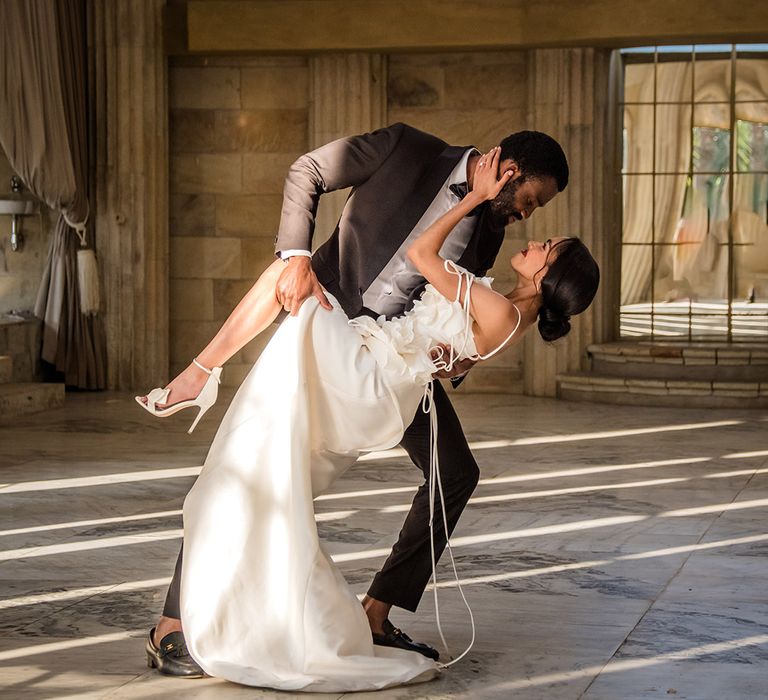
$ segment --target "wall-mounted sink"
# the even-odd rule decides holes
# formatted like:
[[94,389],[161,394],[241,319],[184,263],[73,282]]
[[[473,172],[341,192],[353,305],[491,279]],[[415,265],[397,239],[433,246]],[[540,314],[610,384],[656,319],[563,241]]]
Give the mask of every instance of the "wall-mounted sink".
[[15,252],[19,251],[23,246],[24,240],[21,230],[20,221],[19,217],[30,215],[37,213],[37,201],[27,197],[20,196],[13,198],[4,198],[0,199],[0,215],[8,215],[12,217],[12,225],[10,238],[11,250]]
[[0,215],[12,215],[16,216],[23,215],[30,215],[36,213],[36,204],[35,200],[27,199],[20,199],[0,199]]

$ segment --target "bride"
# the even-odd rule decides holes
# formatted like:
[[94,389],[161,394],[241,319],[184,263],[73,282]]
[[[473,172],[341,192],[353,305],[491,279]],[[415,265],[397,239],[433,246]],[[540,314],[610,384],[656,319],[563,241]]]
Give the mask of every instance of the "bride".
[[[217,432],[200,475],[184,503],[184,553],[181,580],[181,617],[188,650],[206,673],[243,684],[289,690],[336,692],[369,690],[432,678],[439,666],[432,659],[415,652],[374,645],[364,610],[319,542],[313,511],[313,498],[327,489],[364,452],[397,446],[421,403],[428,411],[432,374],[465,359],[482,360],[518,341],[535,322],[544,340],[553,340],[569,332],[568,317],[586,310],[595,295],[600,275],[592,255],[577,238],[554,238],[543,243],[531,242],[510,261],[519,281],[507,296],[493,290],[490,278],[477,278],[438,254],[447,236],[464,216],[499,193],[510,177],[509,171],[498,178],[499,148],[480,158],[472,191],[414,241],[407,256],[429,284],[421,298],[407,314],[389,320],[360,317],[350,321],[331,294],[329,310],[315,297],[304,302],[298,313],[284,321],[237,392]],[[161,418],[191,406],[199,409],[190,431],[215,400],[222,364],[276,318],[281,309],[275,286],[285,264],[278,260],[269,266],[191,368],[209,375],[196,399],[168,404],[169,389],[156,389],[136,401]],[[433,464],[435,479],[439,486],[439,465]]]

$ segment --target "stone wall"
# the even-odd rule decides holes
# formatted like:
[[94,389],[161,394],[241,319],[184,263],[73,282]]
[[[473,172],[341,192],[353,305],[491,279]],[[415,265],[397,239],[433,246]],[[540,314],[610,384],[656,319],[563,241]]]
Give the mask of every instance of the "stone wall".
[[[274,240],[280,217],[283,179],[291,162],[308,148],[308,71],[306,58],[175,59],[169,70],[170,99],[170,373],[175,374],[200,351],[256,279],[260,271],[273,260]],[[226,385],[239,385],[271,333],[266,333],[233,357],[222,377]]]
[[[46,207],[42,205],[42,213],[21,218],[21,229],[24,236],[24,247],[16,252],[11,251],[10,238],[12,220],[10,216],[0,216],[0,316],[10,312],[31,314],[41,280],[49,243],[53,223]],[[0,198],[11,197],[10,178],[15,174],[4,153],[0,149]]]

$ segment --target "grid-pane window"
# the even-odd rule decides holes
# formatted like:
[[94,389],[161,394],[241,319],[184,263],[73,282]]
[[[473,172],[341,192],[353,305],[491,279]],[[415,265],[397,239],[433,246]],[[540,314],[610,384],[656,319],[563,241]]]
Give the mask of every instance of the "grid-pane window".
[[639,48],[622,52],[624,65],[622,178],[623,192],[622,258],[620,325],[622,338],[641,337],[732,341],[768,339],[768,46],[743,45],[703,46]]

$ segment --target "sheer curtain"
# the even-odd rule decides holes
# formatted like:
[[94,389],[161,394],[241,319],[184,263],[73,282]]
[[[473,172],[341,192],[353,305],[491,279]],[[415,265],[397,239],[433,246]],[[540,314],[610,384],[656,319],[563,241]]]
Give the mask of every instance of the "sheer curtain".
[[[687,173],[692,171],[691,126],[731,131],[731,59],[696,60],[694,86],[691,61],[658,62],[655,86],[657,103],[687,102],[691,105],[657,104],[654,124],[652,104],[654,100],[654,63],[627,65],[625,98],[627,102],[624,117],[626,155],[625,166],[628,172],[650,171],[651,149],[655,147],[655,172],[678,172],[680,175],[657,175],[655,193],[650,176],[634,177],[624,191],[624,217],[623,240],[650,244],[653,220],[652,200],[655,196],[655,241],[681,244],[656,248],[655,275],[656,299],[650,300],[651,274],[650,246],[622,246],[622,305],[664,299],[667,294],[692,294],[709,299],[723,299],[728,297],[727,248],[730,222],[734,242],[750,244],[735,250],[737,279],[744,278],[735,293],[743,296],[756,279],[768,279],[768,227],[750,201],[755,187],[765,185],[743,175],[735,179],[733,212],[727,199],[727,179],[715,207],[696,187],[686,188]],[[768,61],[740,59],[736,93],[735,118],[749,122],[768,123]],[[729,135],[731,148],[737,148],[734,133]]]
[[[625,167],[628,172],[648,172],[653,161],[649,155],[650,149],[655,149],[655,172],[686,172],[689,166],[690,140],[690,114],[688,106],[673,103],[689,100],[691,96],[691,64],[686,62],[659,63],[655,83],[657,104],[656,110],[655,121],[649,105],[654,102],[654,64],[638,64],[627,68],[628,83],[625,98],[627,102],[645,104],[629,104],[625,106],[624,122],[626,145]],[[667,232],[674,231],[682,210],[686,176],[656,178],[656,192],[653,185],[654,178],[647,176],[634,178],[632,187],[624,190],[624,219],[623,240],[651,244],[654,221],[654,207],[650,205],[655,196],[655,235],[657,241],[670,238]],[[622,246],[622,278],[621,305],[650,300],[651,275],[650,246]],[[666,276],[665,266],[670,263],[661,257],[656,260],[656,279]]]
[[14,169],[32,193],[59,213],[34,313],[44,320],[42,358],[63,373],[67,385],[85,389],[104,389],[106,377],[103,321],[99,313],[84,313],[78,286],[77,254],[85,235],[89,209],[87,194],[86,74],[84,29],[85,9],[83,1],[54,2],[47,0],[2,0],[0,6],[0,143]]

